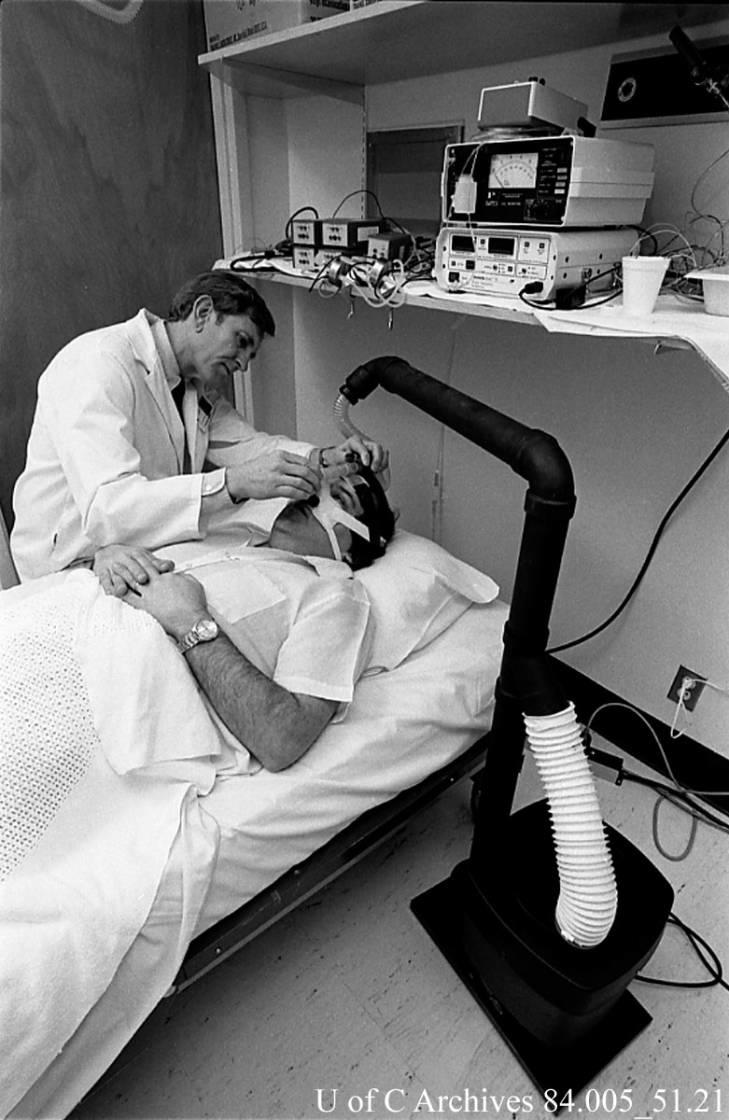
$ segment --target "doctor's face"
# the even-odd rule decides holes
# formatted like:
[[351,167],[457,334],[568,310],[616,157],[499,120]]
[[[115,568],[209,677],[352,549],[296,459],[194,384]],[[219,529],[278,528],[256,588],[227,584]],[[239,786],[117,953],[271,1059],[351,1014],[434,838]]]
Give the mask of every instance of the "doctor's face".
[[256,356],[262,342],[262,334],[260,329],[247,314],[218,315],[211,303],[208,308],[199,312],[193,311],[195,329],[192,335],[192,364],[194,371],[192,378],[204,386],[212,385],[222,377],[230,377],[239,369],[244,372],[252,358]]

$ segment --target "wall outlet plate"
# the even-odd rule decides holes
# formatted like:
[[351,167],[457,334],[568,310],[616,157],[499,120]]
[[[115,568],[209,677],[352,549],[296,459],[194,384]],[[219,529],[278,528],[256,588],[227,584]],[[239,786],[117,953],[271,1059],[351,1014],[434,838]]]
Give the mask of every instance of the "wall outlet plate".
[[690,669],[680,665],[667,694],[668,699],[678,704],[681,697],[681,691],[686,679],[693,682],[681,701],[686,711],[693,711],[705,686],[706,678]]
[[[605,93],[600,124],[600,129],[640,127],[717,120],[726,121],[728,111],[719,98],[693,81],[688,64],[674,48],[660,49],[614,55],[611,62]],[[729,39],[700,40],[694,44],[715,78],[729,77]]]

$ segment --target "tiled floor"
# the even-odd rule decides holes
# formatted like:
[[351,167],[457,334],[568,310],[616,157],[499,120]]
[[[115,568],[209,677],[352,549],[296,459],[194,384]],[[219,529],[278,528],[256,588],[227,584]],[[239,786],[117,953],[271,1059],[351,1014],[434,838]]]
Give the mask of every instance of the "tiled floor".
[[[443,878],[468,851],[471,832],[468,781],[452,788],[437,804],[409,822],[402,833],[317,897],[169,1003],[169,1020],[134,1062],[85,1101],[73,1114],[76,1120],[127,1118],[207,1118],[241,1120],[370,1117],[545,1117],[550,1114],[541,1095],[408,908],[412,897]],[[634,982],[631,989],[654,1021],[579,1094],[561,1116],[634,1117],[729,1116],[729,992],[721,987],[693,990],[660,988]],[[636,843],[674,884],[676,914],[703,935],[729,967],[729,875],[729,836],[701,825],[689,858],[675,863],[657,853],[650,834],[654,794],[632,783],[618,787],[599,783],[605,819]],[[669,928],[646,973],[683,980],[705,979],[705,972],[680,934]],[[681,850],[688,830],[688,818],[668,805],[661,816],[661,836],[667,850]],[[527,765],[520,788],[521,800],[533,796],[535,778]]]

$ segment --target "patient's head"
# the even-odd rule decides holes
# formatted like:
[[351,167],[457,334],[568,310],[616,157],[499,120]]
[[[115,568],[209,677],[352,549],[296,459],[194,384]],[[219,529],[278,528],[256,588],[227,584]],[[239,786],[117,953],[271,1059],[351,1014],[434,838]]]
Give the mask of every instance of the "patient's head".
[[303,555],[311,555],[344,560],[355,570],[368,566],[384,552],[393,535],[396,519],[378,479],[368,467],[359,466],[357,473],[332,483],[330,488],[324,487],[322,495],[289,504],[275,521],[268,542],[270,546]]

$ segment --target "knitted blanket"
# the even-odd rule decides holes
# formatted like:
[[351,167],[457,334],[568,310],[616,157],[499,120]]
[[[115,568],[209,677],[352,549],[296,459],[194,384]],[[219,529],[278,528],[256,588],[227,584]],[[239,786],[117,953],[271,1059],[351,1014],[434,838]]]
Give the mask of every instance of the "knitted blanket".
[[[221,744],[184,661],[152,618],[103,593],[90,572],[76,572],[29,596],[24,588],[0,593],[0,875],[0,1035],[4,1057],[0,1067],[0,1115],[5,1115],[56,1055],[108,985],[150,911],[171,847],[197,809],[197,796],[210,790],[215,778],[214,758]],[[160,995],[171,981],[204,900],[206,880],[198,865],[194,878],[200,887],[188,897],[176,935],[180,946],[166,977],[160,977]],[[216,838],[208,836],[203,856],[214,866]]]

